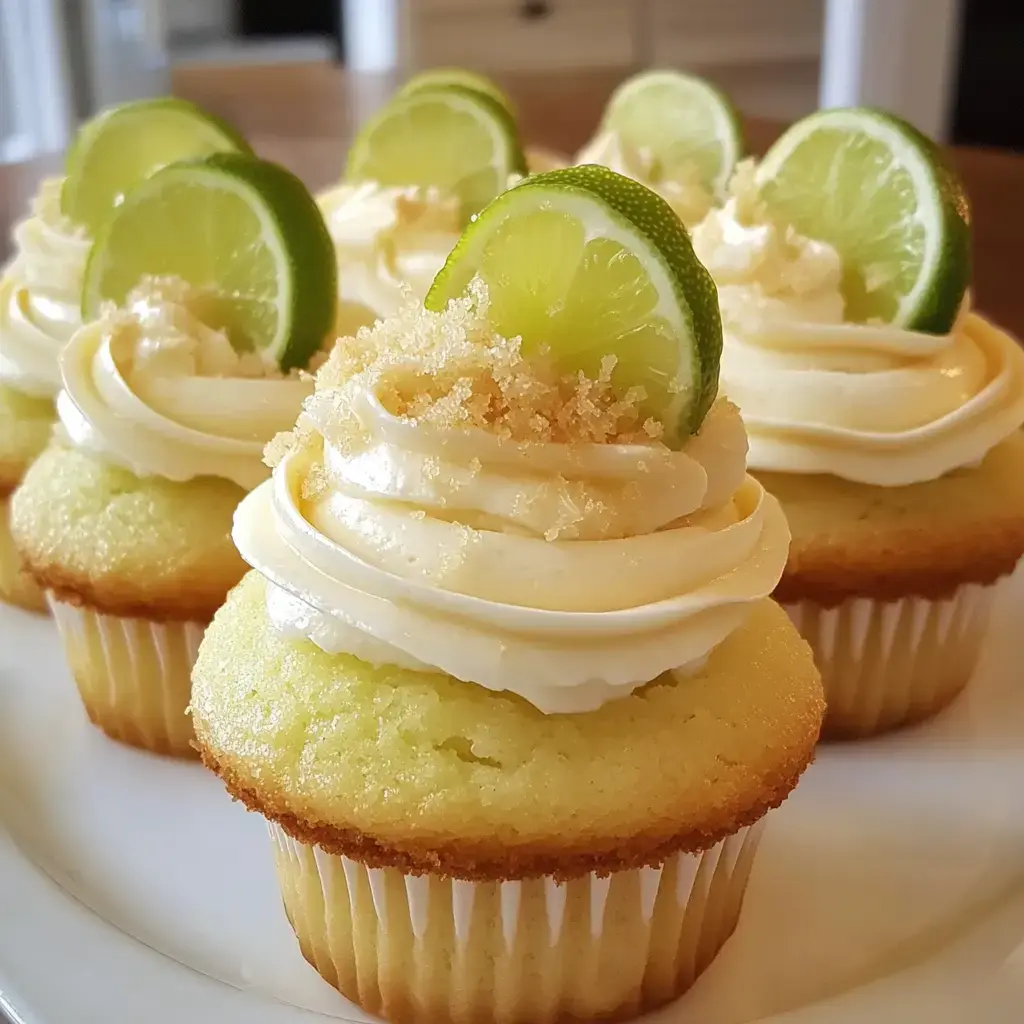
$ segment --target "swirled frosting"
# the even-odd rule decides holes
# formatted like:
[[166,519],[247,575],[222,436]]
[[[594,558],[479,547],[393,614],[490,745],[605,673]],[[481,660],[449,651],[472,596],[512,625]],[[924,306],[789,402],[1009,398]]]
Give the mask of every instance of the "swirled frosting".
[[136,291],[124,310],[109,310],[98,321],[77,331],[61,355],[63,386],[57,400],[58,415],[66,440],[143,476],[160,476],[179,482],[206,475],[226,478],[249,490],[270,474],[261,457],[267,441],[291,424],[312,386],[310,378],[284,377],[256,353],[236,353],[224,333],[207,327],[190,309],[187,289],[177,282],[152,282]]
[[461,233],[459,201],[427,189],[386,187],[370,182],[356,184],[341,184],[317,197],[335,245],[339,268],[339,289],[341,326],[357,327],[397,312],[406,290],[422,300]]
[[[454,303],[444,315],[416,311],[364,333],[362,370],[336,352],[319,377],[296,438],[286,439],[273,479],[252,492],[236,512],[234,539],[243,557],[268,579],[268,617],[284,635],[307,638],[324,650],[418,670],[436,669],[492,690],[516,693],[547,713],[591,710],[663,675],[701,665],[711,650],[743,622],[751,604],[772,593],[786,561],[789,531],[778,505],[745,471],[746,436],[736,408],[725,401],[714,406],[701,431],[680,451],[671,451],[647,434],[598,382],[547,380],[519,362],[514,343],[471,337],[486,326],[478,311]],[[436,390],[428,404],[419,390],[425,381]],[[611,431],[601,441],[593,439],[599,421]],[[528,407],[522,418],[511,407],[518,400]]]
[[669,204],[686,227],[691,227],[701,221],[712,207],[714,197],[701,182],[696,165],[687,173],[669,179],[655,174],[655,161],[650,153],[629,147],[615,131],[602,131],[576,155],[576,164],[599,164],[640,182],[660,194]]
[[60,211],[61,178],[45,179],[33,202],[31,215],[16,225],[13,232],[15,256],[0,278],[0,383],[34,397],[54,397],[60,389],[61,380],[58,362],[60,351],[81,323],[80,306],[83,274],[90,243],[84,232],[74,227]]
[[749,466],[758,470],[830,474],[857,482],[881,486],[901,486],[934,479],[954,469],[972,465],[1024,423],[1024,351],[1014,339],[965,306],[948,335],[923,334],[884,323],[851,323],[844,319],[841,258],[833,248],[771,221],[757,197],[751,164],[738,170],[731,197],[693,230],[694,249],[718,285],[725,337],[722,365],[722,391],[741,408],[750,441]]

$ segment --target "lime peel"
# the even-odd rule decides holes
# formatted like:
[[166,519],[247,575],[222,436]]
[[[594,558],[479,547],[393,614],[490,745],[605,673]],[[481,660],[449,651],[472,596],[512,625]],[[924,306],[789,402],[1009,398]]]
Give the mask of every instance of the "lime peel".
[[252,153],[248,143],[231,125],[188,101],[175,97],[159,97],[128,102],[103,111],[79,129],[65,160],[65,176],[61,192],[61,210],[69,219],[95,233],[121,202],[134,185],[161,167],[178,160],[203,157],[216,152]]
[[953,327],[970,280],[970,216],[964,189],[935,144],[899,117],[869,108],[836,108],[815,113],[792,126],[771,148],[757,170],[758,187],[771,215],[787,223],[806,236],[831,244],[840,253],[844,268],[843,290],[849,319],[856,321],[882,320],[922,332],[945,334]]
[[224,329],[237,349],[258,349],[285,370],[306,365],[333,327],[336,309],[337,273],[333,244],[314,199],[296,177],[282,167],[241,154],[217,154],[203,160],[182,162],[164,167],[134,189],[96,237],[87,263],[83,296],[83,318],[94,319],[106,301],[121,305],[136,285],[146,277],[177,277],[193,287],[202,304],[202,319],[214,328]]
[[445,193],[459,195],[466,221],[506,188],[510,176],[526,174],[526,163],[514,120],[502,105],[488,96],[460,86],[423,86],[396,98],[363,126],[350,151],[345,177],[351,181],[372,180],[382,185],[434,187]]
[[466,230],[427,295],[426,308],[440,312],[450,300],[465,294],[472,280],[479,275],[487,286],[495,328],[501,335],[521,337],[526,354],[545,348],[563,371],[593,374],[609,355],[617,359],[613,380],[623,394],[637,385],[647,392],[647,411],[664,425],[666,443],[677,444],[698,430],[717,394],[722,335],[716,287],[693,252],[687,233],[666,202],[644,185],[601,167],[583,165],[529,177],[490,204]]

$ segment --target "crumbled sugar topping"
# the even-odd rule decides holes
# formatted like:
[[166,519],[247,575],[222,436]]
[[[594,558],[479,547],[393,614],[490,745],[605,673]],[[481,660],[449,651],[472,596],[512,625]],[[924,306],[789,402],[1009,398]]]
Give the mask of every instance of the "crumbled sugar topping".
[[643,444],[660,447],[663,425],[640,414],[645,395],[640,387],[619,396],[612,386],[613,356],[605,357],[596,380],[581,373],[560,375],[545,355],[528,358],[522,354],[520,338],[507,339],[495,333],[488,320],[488,298],[485,283],[475,278],[464,298],[452,301],[444,312],[434,314],[410,298],[396,315],[338,341],[316,378],[316,392],[308,399],[296,430],[273,440],[265,452],[268,463],[275,466],[290,449],[320,435],[344,452],[364,442],[363,431],[352,405],[357,393],[370,390],[392,415],[443,429],[478,428],[515,442]]

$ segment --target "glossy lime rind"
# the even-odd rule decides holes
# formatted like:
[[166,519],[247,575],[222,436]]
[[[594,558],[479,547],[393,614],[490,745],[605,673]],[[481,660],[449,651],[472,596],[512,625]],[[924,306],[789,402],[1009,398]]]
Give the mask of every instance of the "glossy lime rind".
[[95,319],[105,301],[120,305],[145,276],[177,276],[192,285],[203,298],[203,321],[227,331],[233,345],[240,350],[259,349],[271,355],[283,370],[306,366],[332,330],[336,316],[337,270],[333,244],[316,202],[299,179],[281,166],[242,154],[224,153],[166,166],[138,185],[96,237],[87,263],[83,296],[83,319]]
[[849,319],[859,322],[879,320],[926,333],[944,334],[953,329],[972,276],[970,209],[963,185],[936,144],[904,120],[873,108],[836,108],[814,113],[790,128],[767,153],[758,170],[758,186],[771,214],[806,236],[831,244],[843,258],[843,289]]
[[[674,341],[673,366],[665,367],[668,376],[686,383],[673,394],[662,394],[663,407],[649,410],[664,424],[666,442],[676,447],[699,428],[717,395],[722,343],[722,330],[716,285],[694,253],[688,235],[668,203],[641,184],[600,166],[583,166],[552,171],[530,177],[502,195],[485,208],[460,239],[426,297],[426,308],[440,312],[452,298],[462,295],[486,258],[488,241],[504,230],[510,246],[514,241],[508,233],[536,212],[565,210],[571,217],[582,217],[607,224],[616,241],[644,263],[653,260],[657,269],[645,264],[652,274],[669,283],[671,298],[659,294],[659,302],[670,302],[678,336]],[[532,265],[523,269],[523,278],[537,270],[551,254],[523,239],[520,248]],[[578,346],[570,342],[565,351],[552,351],[558,365],[569,372],[585,368],[573,362],[579,355]],[[549,301],[550,296],[537,297],[548,285],[548,279],[524,286],[538,302]],[[550,338],[523,336],[523,345],[550,343]],[[541,309],[539,318],[558,316],[559,308]],[[522,334],[514,321],[501,327]],[[622,302],[628,304],[633,296],[622,295]],[[494,282],[488,281],[494,304]]]
[[705,187],[718,196],[723,197],[736,165],[746,151],[740,116],[727,95],[707,80],[674,70],[656,69],[639,73],[618,86],[607,103],[602,120],[602,129],[615,132],[633,149],[646,151],[654,160],[655,176],[665,179],[684,177],[695,166]]
[[508,96],[494,81],[484,74],[460,67],[436,67],[423,70],[410,77],[399,90],[398,95],[406,95],[424,88],[430,88],[454,86],[470,90],[486,97],[500,105],[514,120],[515,114],[514,106]]
[[81,127],[65,158],[65,176],[61,193],[61,212],[94,235],[135,184],[166,164],[184,159],[198,158],[217,152],[252,153],[249,144],[229,123],[190,102],[176,97],[161,97],[134,101],[106,109]]
[[[526,160],[514,119],[502,105],[488,96],[460,86],[442,86],[424,86],[395,99],[364,124],[349,153],[345,176],[348,181],[374,181],[384,186],[403,187],[412,186],[431,187],[460,196],[465,222],[507,187],[510,175],[526,175]],[[480,154],[469,155],[465,123],[454,133],[451,112],[473,121],[473,143],[478,144],[486,137],[490,149],[485,162],[473,162]]]

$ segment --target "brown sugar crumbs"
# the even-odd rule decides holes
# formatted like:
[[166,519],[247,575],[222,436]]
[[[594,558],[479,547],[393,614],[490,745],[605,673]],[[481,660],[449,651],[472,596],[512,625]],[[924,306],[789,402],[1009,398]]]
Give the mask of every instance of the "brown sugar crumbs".
[[615,357],[605,357],[596,380],[581,373],[560,374],[545,355],[527,358],[522,353],[520,339],[497,336],[488,320],[488,298],[485,283],[475,278],[465,297],[452,301],[442,313],[430,312],[411,297],[395,316],[360,329],[354,337],[341,338],[317,374],[315,393],[307,400],[296,431],[277,437],[266,449],[266,460],[273,466],[291,449],[318,434],[343,452],[363,442],[363,429],[352,407],[358,392],[371,391],[391,415],[443,429],[481,429],[513,442],[643,444],[661,448],[662,424],[642,414],[643,388],[633,388],[621,396],[611,385]]

